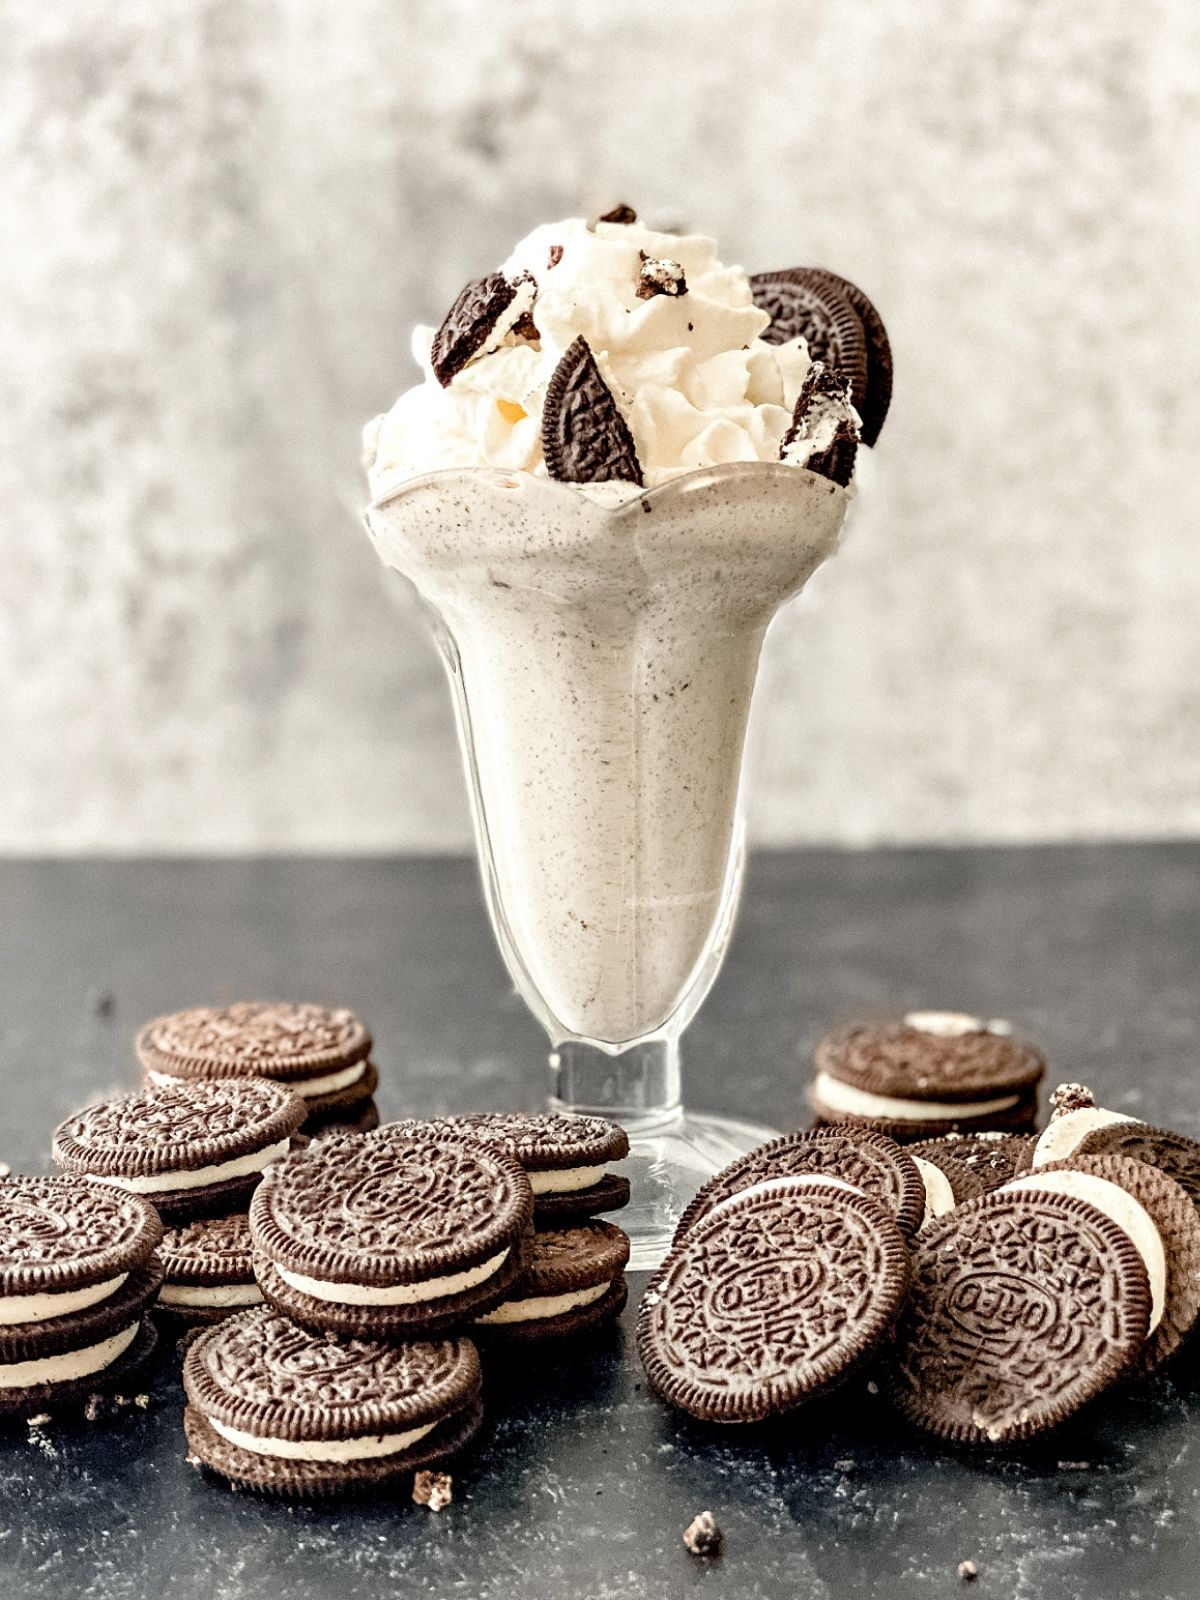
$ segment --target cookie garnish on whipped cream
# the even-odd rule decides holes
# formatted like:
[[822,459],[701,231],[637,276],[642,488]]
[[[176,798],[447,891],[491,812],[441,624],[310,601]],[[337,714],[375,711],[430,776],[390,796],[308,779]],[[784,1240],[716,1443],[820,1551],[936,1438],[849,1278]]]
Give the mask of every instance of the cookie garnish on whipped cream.
[[536,294],[536,284],[531,274],[525,273],[509,280],[500,272],[466,285],[432,339],[430,365],[437,380],[445,388],[470,361],[497,347],[505,335],[528,322],[533,327],[529,313]]
[[803,466],[844,486],[848,485],[852,475],[860,435],[857,414],[851,404],[848,381],[842,373],[828,368],[821,361],[814,361],[797,400],[792,423],[781,444],[780,460]]
[[557,367],[546,394],[542,420],[542,444],[549,476],[565,482],[604,482],[614,480],[641,485],[644,481],[633,438],[584,338],[580,337],[572,344]]

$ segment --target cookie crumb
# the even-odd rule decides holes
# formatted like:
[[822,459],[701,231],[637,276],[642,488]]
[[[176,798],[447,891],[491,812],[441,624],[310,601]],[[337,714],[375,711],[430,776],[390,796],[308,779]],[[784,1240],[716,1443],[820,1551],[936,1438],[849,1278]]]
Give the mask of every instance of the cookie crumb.
[[1096,1103],[1093,1092],[1082,1084],[1072,1082],[1059,1084],[1051,1093],[1049,1098],[1054,1109],[1050,1120],[1077,1110],[1094,1108]]
[[958,1578],[964,1582],[974,1582],[979,1574],[976,1564],[969,1559],[960,1562],[957,1569]]
[[134,1405],[141,1409],[148,1410],[150,1403],[150,1397],[148,1393],[142,1393],[134,1396]]
[[84,1417],[87,1422],[92,1423],[97,1421],[101,1416],[104,1406],[104,1398],[98,1394],[93,1394],[88,1398],[84,1411]]
[[453,1477],[449,1474],[424,1470],[415,1473],[412,1495],[413,1502],[419,1505],[427,1505],[432,1512],[439,1512],[453,1500]]
[[711,1512],[706,1510],[697,1514],[682,1536],[684,1544],[693,1555],[702,1558],[715,1559],[720,1557],[723,1547],[723,1534]]
[[854,1460],[849,1458],[836,1460],[833,1464],[835,1470],[841,1472],[851,1472],[855,1470],[856,1464]]
[[596,221],[623,225],[630,225],[637,222],[637,212],[627,204],[620,203],[598,216]]
[[649,299],[659,295],[678,298],[689,293],[682,264],[671,260],[646,257],[643,253],[643,260],[639,271],[636,292],[638,298]]

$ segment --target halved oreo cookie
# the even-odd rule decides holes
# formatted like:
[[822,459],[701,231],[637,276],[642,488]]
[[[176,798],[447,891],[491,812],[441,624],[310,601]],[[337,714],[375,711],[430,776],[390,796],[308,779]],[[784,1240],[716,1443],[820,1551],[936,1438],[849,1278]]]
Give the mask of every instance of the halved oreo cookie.
[[878,1201],[842,1181],[812,1175],[768,1181],[722,1201],[698,1221],[672,1251],[644,1294],[638,1316],[638,1351],[651,1386],[662,1399],[701,1420],[728,1423],[754,1422],[785,1413],[841,1382],[876,1353],[893,1326],[903,1304],[909,1281],[909,1251],[893,1215]]
[[947,1161],[966,1169],[980,1182],[982,1192],[990,1192],[1031,1166],[1035,1142],[1032,1137],[994,1132],[949,1133],[941,1137],[921,1140],[905,1147],[915,1159],[919,1157],[947,1169]]
[[156,1212],[138,1197],[100,1188],[79,1179],[16,1177],[0,1186],[0,1416],[26,1415],[72,1403],[131,1375],[153,1348],[153,1335],[143,1327],[143,1313],[161,1283],[162,1269],[154,1250],[163,1230]]
[[562,1230],[535,1232],[521,1241],[521,1274],[502,1303],[477,1319],[476,1331],[491,1338],[520,1342],[558,1339],[589,1331],[619,1314],[628,1296],[624,1274],[630,1251],[629,1238],[618,1226],[591,1220]]
[[632,433],[598,367],[587,341],[581,336],[571,344],[559,362],[548,385],[542,413],[542,450],[550,478],[575,483],[617,481],[642,485],[644,480]]
[[376,1491],[402,1480],[416,1468],[444,1460],[468,1442],[481,1424],[481,1377],[477,1353],[468,1339],[451,1339],[390,1345],[312,1335],[268,1308],[241,1313],[193,1339],[184,1360],[185,1427],[191,1451],[206,1466],[239,1485],[263,1493],[298,1499]]
[[284,1084],[304,1100],[311,1125],[367,1104],[376,1090],[379,1075],[369,1058],[373,1043],[369,1032],[351,1010],[304,1003],[254,1001],[219,1007],[196,1007],[153,1020],[140,1031],[134,1045],[150,1087],[170,1087],[179,1082],[258,1076]]
[[844,374],[850,385],[851,398],[857,409],[868,384],[867,338],[861,318],[840,287],[808,269],[797,268],[754,275],[749,280],[755,305],[772,318],[761,338],[769,344],[781,344],[803,336],[811,359]]
[[254,1276],[248,1219],[242,1212],[221,1217],[197,1220],[166,1229],[160,1250],[165,1276],[155,1310],[189,1326],[207,1325],[262,1303],[262,1296]]
[[534,1201],[527,1176],[512,1158],[491,1147],[447,1136],[416,1135],[394,1124],[372,1133],[317,1141],[274,1167],[256,1193],[250,1211],[256,1274],[265,1299],[306,1328],[363,1338],[412,1338],[467,1322],[502,1301],[521,1268],[517,1243],[530,1226]]
[[447,387],[458,373],[473,360],[499,346],[505,335],[530,313],[536,297],[536,281],[526,272],[510,282],[498,272],[468,284],[460,293],[434,337],[430,359],[434,375],[443,387]]
[[64,1121],[55,1132],[52,1153],[61,1168],[137,1194],[153,1203],[167,1222],[202,1215],[218,1214],[246,1201],[268,1165],[284,1156],[305,1115],[303,1103],[283,1086],[260,1079],[225,1079],[152,1089],[102,1102]]
[[895,1407],[918,1428],[955,1443],[998,1445],[1022,1440],[1057,1425],[1133,1368],[1147,1333],[1151,1298],[1144,1264],[1126,1234],[1109,1217],[1085,1201],[1060,1194],[997,1192],[963,1205],[926,1226],[916,1239],[911,1292],[897,1329],[885,1376],[886,1391]]
[[859,431],[851,406],[847,382],[841,373],[827,368],[822,362],[814,361],[807,374],[794,408],[792,421],[780,444],[779,460],[801,466],[844,487],[850,483],[856,459]]
[[1002,1193],[1051,1191],[1076,1195],[1103,1210],[1127,1233],[1146,1266],[1151,1295],[1151,1314],[1149,1331],[1134,1368],[1142,1376],[1154,1372],[1179,1349],[1200,1318],[1200,1215],[1182,1188],[1159,1169],[1127,1156],[1075,1156],[1064,1162],[1044,1165],[1009,1182]]
[[620,1125],[599,1116],[513,1112],[485,1113],[420,1120],[410,1119],[390,1126],[418,1135],[448,1135],[497,1148],[518,1162],[527,1173],[534,1195],[534,1225],[562,1228],[572,1221],[623,1208],[629,1201],[629,1179],[606,1169],[629,1154],[629,1138]]
[[765,1180],[810,1175],[842,1179],[882,1202],[894,1214],[904,1236],[911,1237],[921,1224],[925,1198],[920,1174],[910,1157],[890,1138],[870,1130],[833,1126],[789,1134],[763,1145],[734,1161],[701,1187],[683,1213],[675,1231],[673,1245],[678,1246],[694,1225],[720,1202]]

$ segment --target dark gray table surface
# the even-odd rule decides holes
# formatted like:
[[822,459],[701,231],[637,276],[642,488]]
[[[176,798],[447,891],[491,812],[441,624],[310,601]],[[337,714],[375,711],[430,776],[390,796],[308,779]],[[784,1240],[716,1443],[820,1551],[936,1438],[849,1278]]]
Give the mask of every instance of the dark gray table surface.
[[[403,1501],[350,1510],[290,1509],[228,1492],[186,1465],[175,1362],[158,1362],[145,1411],[132,1406],[106,1422],[57,1423],[36,1439],[0,1435],[0,1596],[14,1600],[193,1600],[423,1595],[588,1600],[686,1595],[903,1600],[955,1592],[984,1596],[1171,1600],[1200,1595],[1199,1353],[1147,1387],[1116,1394],[1042,1446],[1007,1459],[961,1457],[905,1437],[863,1387],[851,1389],[772,1434],[726,1435],[684,1424],[646,1397],[632,1348],[632,1304],[621,1330],[596,1345],[488,1370],[490,1420],[478,1452],[458,1469],[456,1503],[438,1517]],[[756,858],[728,966],[686,1040],[685,1084],[691,1101],[791,1127],[803,1121],[802,1085],[815,1039],[857,1012],[931,1005],[1011,1016],[1046,1048],[1053,1078],[1084,1079],[1114,1106],[1200,1134],[1200,846],[784,854]],[[114,1085],[134,1083],[131,1035],[146,1016],[181,1005],[253,995],[310,996],[354,1005],[376,1029],[384,1115],[532,1105],[544,1090],[544,1042],[507,981],[486,925],[472,864],[462,861],[275,862],[6,864],[0,868],[0,1156],[18,1170],[41,1170],[55,1121]],[[681,1530],[699,1508],[712,1508],[727,1535],[725,1559],[701,1566],[683,1550]],[[960,1558],[977,1562],[979,1582],[964,1591],[955,1574]]]

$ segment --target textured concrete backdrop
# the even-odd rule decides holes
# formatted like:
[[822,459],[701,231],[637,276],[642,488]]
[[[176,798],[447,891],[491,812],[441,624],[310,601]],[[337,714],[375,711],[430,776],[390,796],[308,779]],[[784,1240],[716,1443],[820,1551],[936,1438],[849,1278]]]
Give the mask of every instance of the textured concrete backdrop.
[[817,6],[786,0],[558,0],[0,0],[0,848],[11,850],[459,846],[468,835],[445,692],[417,618],[392,604],[355,520],[357,426],[411,380],[406,338],[536,221],[626,197],[652,218],[701,226],[752,269],[815,260],[858,278],[883,307],[897,347],[897,402],[853,536],[774,639],[756,742],[753,823],[766,841],[1184,834],[1200,825],[1200,566],[1194,533],[1200,494],[1200,10],[1192,0],[832,0]]

